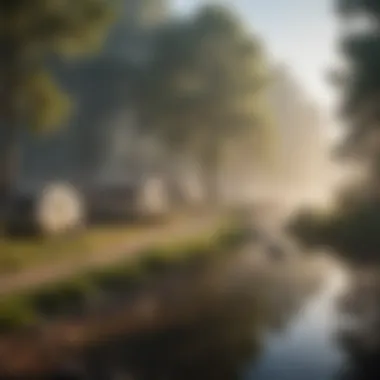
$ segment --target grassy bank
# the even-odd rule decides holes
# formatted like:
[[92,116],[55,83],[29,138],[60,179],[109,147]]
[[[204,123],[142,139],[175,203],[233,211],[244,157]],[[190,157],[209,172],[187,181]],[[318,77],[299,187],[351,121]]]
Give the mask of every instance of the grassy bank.
[[154,225],[134,223],[126,223],[92,226],[83,231],[67,236],[52,238],[31,237],[19,238],[9,238],[2,236],[0,238],[0,275],[5,273],[15,272],[68,259],[73,260],[80,260],[96,253],[141,239],[152,230],[161,228],[165,228],[165,226],[180,223],[186,223],[186,215],[174,215],[163,224],[159,225]]
[[106,249],[113,245],[129,242],[142,237],[146,233],[148,226],[119,225],[117,226],[112,226],[92,227],[82,233],[68,237],[49,239],[35,238],[33,237],[21,239],[0,238],[0,274],[18,271],[69,258],[74,260],[83,258],[92,254],[97,251]]
[[170,217],[163,223],[155,225],[132,223],[101,225],[103,226],[92,226],[85,230],[69,236],[64,236],[50,239],[37,237],[11,238],[0,236],[0,276],[6,274],[19,272],[64,261],[78,262],[109,250],[113,250],[145,238],[149,234],[155,231],[165,233],[165,230],[175,225],[179,225],[189,223],[194,216],[179,213]]
[[85,312],[91,302],[101,302],[101,297],[108,298],[118,294],[122,294],[154,275],[161,273],[179,265],[186,265],[195,260],[204,260],[209,258],[216,257],[224,252],[228,252],[241,245],[247,235],[245,230],[233,226],[222,228],[217,233],[209,231],[195,239],[163,245],[158,248],[145,249],[135,255],[133,260],[127,260],[106,268],[93,270],[69,278],[65,280],[29,290],[25,292],[12,294],[2,298],[0,305],[0,334],[26,327],[40,324],[47,320],[52,320],[56,318],[81,312]]

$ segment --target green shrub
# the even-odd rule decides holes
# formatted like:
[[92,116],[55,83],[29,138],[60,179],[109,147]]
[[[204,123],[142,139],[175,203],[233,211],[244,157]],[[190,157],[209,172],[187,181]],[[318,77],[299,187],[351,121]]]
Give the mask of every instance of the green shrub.
[[169,248],[153,248],[141,253],[141,257],[139,261],[140,265],[142,269],[145,273],[153,273],[165,271],[171,267],[176,263],[177,259],[174,251]]
[[185,258],[190,258],[194,257],[196,258],[200,257],[204,257],[208,254],[213,253],[211,252],[215,250],[214,241],[210,242],[206,242],[200,241],[202,242],[197,242],[190,244],[184,249],[183,253]]
[[364,200],[337,208],[331,214],[326,216],[314,211],[305,211],[292,220],[287,229],[303,244],[308,247],[328,247],[339,253],[342,257],[357,261],[380,261],[380,202],[373,200]]
[[77,278],[72,279],[39,289],[35,293],[30,296],[33,307],[40,313],[49,316],[69,312],[73,310],[76,310],[83,306],[90,295],[94,290],[93,286],[86,276],[82,276]]
[[287,225],[287,231],[299,241],[304,246],[309,248],[329,245],[329,231],[332,217],[312,209],[304,210],[297,214]]
[[247,229],[236,226],[231,227],[227,228],[219,233],[215,240],[217,250],[228,250],[236,248],[245,241],[248,236],[249,232]]
[[37,314],[34,311],[29,302],[27,298],[22,296],[14,296],[0,302],[0,333],[4,333],[19,329],[33,324],[37,322],[38,320]]
[[136,264],[130,264],[128,265],[123,265],[109,269],[98,271],[91,274],[91,278],[94,285],[96,289],[107,292],[117,292],[126,290],[136,283],[140,274],[141,274]]
[[344,254],[356,259],[363,260],[379,260],[380,256],[380,203],[375,201],[364,202],[347,210],[343,210],[333,218],[329,226],[328,237],[333,247]]

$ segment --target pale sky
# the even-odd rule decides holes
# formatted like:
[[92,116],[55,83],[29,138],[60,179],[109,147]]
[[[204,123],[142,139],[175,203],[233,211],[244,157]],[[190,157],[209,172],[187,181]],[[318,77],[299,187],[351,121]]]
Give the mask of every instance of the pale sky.
[[[269,51],[277,61],[283,62],[289,66],[306,91],[311,94],[312,98],[321,105],[331,114],[335,97],[335,93],[332,87],[327,81],[327,71],[334,67],[336,42],[336,21],[332,10],[333,0],[214,0],[214,2],[224,3],[236,9],[252,29],[262,36],[268,47]],[[201,4],[206,3],[208,0],[174,0],[175,9],[180,12],[189,12]]]

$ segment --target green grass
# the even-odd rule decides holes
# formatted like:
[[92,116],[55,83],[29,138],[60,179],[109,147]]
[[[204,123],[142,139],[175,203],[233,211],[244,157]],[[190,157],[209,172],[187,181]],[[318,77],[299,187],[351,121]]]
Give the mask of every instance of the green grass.
[[75,236],[48,239],[36,238],[15,239],[7,238],[0,238],[0,273],[6,273],[13,272],[59,261],[69,259],[73,260],[82,258],[103,250],[131,241],[142,236],[146,232],[146,228],[127,225],[122,226],[95,227]]
[[27,326],[35,324],[38,320],[38,316],[31,304],[31,299],[24,295],[17,295],[8,297],[0,302],[0,334],[11,332]]
[[30,306],[35,311],[33,312],[47,316],[52,316],[69,312],[76,309],[80,309],[84,304],[90,295],[96,291],[95,284],[88,276],[82,274],[82,276],[74,278],[41,288],[31,293],[29,297]]
[[14,294],[3,298],[0,302],[0,333],[31,325],[47,318],[62,316],[75,310],[80,310],[91,296],[101,293],[106,295],[126,291],[132,286],[154,274],[161,273],[180,265],[189,263],[195,259],[205,259],[216,256],[224,251],[229,251],[243,242],[245,235],[235,229],[221,229],[219,233],[213,233],[209,232],[195,239],[184,241],[144,250],[136,255],[134,259],[119,263],[107,268],[94,270],[62,281],[27,291],[22,294]]
[[[85,259],[95,253],[118,247],[122,244],[127,244],[143,237],[149,228],[145,226],[127,224],[129,225],[117,225],[92,227],[85,231],[76,235],[50,239],[34,238],[33,237],[22,239],[0,237],[0,275],[14,272],[18,272],[46,264],[52,264],[70,260],[72,261]],[[182,215],[176,215],[171,218],[171,222],[180,223],[187,218]],[[228,217],[228,226],[231,226],[231,217]]]
[[[93,226],[80,233],[58,238],[45,239],[36,237],[22,238],[12,238],[0,237],[0,275],[8,273],[17,272],[46,264],[56,263],[65,260],[78,261],[99,252],[118,247],[122,244],[127,244],[142,238],[150,228],[145,225],[122,224],[117,225]],[[170,218],[170,223],[181,223],[187,220],[186,216],[178,214],[174,215]]]
[[107,293],[109,292],[113,293],[128,290],[132,286],[137,284],[143,279],[144,275],[143,269],[139,261],[135,260],[137,262],[120,265],[106,269],[99,270],[91,272],[88,277],[94,288],[99,291]]
[[[33,237],[20,239],[0,237],[0,275],[14,272],[18,272],[46,264],[53,264],[62,261],[72,260],[72,261],[85,259],[95,253],[118,247],[122,244],[127,244],[142,238],[150,228],[143,225],[136,225],[127,224],[123,225],[116,225],[92,227],[81,233],[67,237],[54,238],[50,239],[34,238]],[[170,225],[186,222],[188,216],[180,214],[174,215],[170,218]]]

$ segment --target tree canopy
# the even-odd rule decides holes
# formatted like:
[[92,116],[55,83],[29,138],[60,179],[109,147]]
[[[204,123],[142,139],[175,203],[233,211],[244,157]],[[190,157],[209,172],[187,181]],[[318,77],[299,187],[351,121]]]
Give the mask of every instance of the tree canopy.
[[[233,129],[258,122],[258,109],[261,105],[257,95],[265,83],[266,77],[266,68],[260,43],[242,29],[240,22],[229,12],[222,8],[207,7],[203,9],[190,22],[170,26],[163,32],[158,44],[155,58],[149,68],[142,88],[143,114],[151,123],[160,125],[170,138],[179,135],[183,137],[206,132],[229,132]],[[187,129],[180,125],[191,124],[191,128]]]
[[357,15],[358,13],[362,13],[368,15],[372,17],[379,18],[380,16],[380,3],[376,0],[336,0],[336,7],[340,15],[347,17]]
[[55,82],[48,63],[56,56],[64,56],[73,57],[96,50],[102,43],[108,25],[112,19],[113,13],[107,0],[0,0],[0,132],[1,136],[0,161],[1,190],[7,193],[17,176],[18,168],[18,155],[21,132],[25,129],[38,130],[60,126],[69,109],[69,99]]
[[67,98],[60,96],[59,90],[56,86],[52,77],[49,77],[47,66],[49,59],[56,55],[74,56],[92,51],[101,45],[103,40],[106,28],[111,18],[111,10],[105,0],[1,0],[0,5],[0,48],[1,64],[0,76],[2,105],[0,120],[9,126],[14,123],[10,121],[10,113],[15,113],[14,107],[22,114],[21,123],[28,126],[48,126],[59,123],[60,119],[67,109]]
[[[342,92],[342,112],[348,128],[347,141],[344,142],[344,152],[349,154],[353,152],[363,158],[373,158],[373,145],[374,137],[379,136],[380,128],[380,110],[378,106],[380,99],[380,34],[378,30],[380,19],[380,2],[373,0],[338,0],[337,4],[338,14],[343,23],[348,23],[348,33],[341,37],[340,48],[347,67],[339,80]],[[360,16],[363,23],[367,22],[368,28],[357,32],[350,24],[349,20]],[[372,147],[368,149],[368,140],[370,140]],[[379,143],[376,149],[378,154],[380,147]]]
[[144,73],[138,96],[141,115],[148,133],[155,133],[172,147],[183,150],[189,149],[196,150],[204,157],[209,154],[211,160],[216,160],[215,151],[229,139],[243,132],[250,134],[254,131],[258,133],[265,123],[265,87],[269,78],[269,72],[263,47],[260,40],[246,29],[241,21],[227,8],[216,6],[208,6],[201,9],[197,14],[187,21],[171,25],[164,29],[158,39],[155,57]]
[[[379,191],[380,165],[380,37],[379,29],[380,23],[380,2],[376,0],[338,0],[336,3],[339,16],[343,22],[348,23],[348,33],[343,35],[340,44],[346,66],[345,72],[341,76],[339,81],[342,91],[342,108],[344,120],[348,132],[342,144],[343,157],[352,156],[357,157],[367,170],[362,172],[369,174],[363,177],[360,183],[348,186],[342,193],[337,194],[335,207],[326,214],[321,217],[316,212],[309,212],[298,216],[291,225],[292,232],[302,241],[314,246],[332,248],[342,255],[355,263],[378,263],[378,249],[380,241],[378,230],[380,218],[380,195]],[[360,17],[367,24],[368,28],[359,31],[350,27],[350,20]]]

